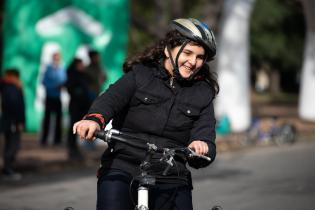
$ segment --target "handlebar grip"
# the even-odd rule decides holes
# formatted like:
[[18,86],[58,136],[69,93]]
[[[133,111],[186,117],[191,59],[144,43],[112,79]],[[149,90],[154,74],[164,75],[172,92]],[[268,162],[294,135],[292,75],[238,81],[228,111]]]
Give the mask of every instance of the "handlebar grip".
[[211,158],[207,156],[203,155],[200,155],[195,152],[195,151],[190,148],[187,148],[188,152],[188,158],[199,158],[209,162],[211,162]]
[[101,130],[99,130],[95,132],[94,135],[95,137],[100,139],[105,140],[106,139],[107,131]]
[[187,159],[189,166],[190,166],[196,169],[205,167],[211,163],[211,158],[206,156],[200,155],[199,155],[195,153],[196,154],[193,154],[189,155],[188,159]]
[[94,134],[95,137],[100,139],[108,143],[113,139],[117,141],[126,143],[132,145],[134,144],[128,141],[128,140],[123,137],[120,137],[121,133],[122,134],[120,131],[113,129],[109,129],[111,130],[105,130],[107,131],[102,130],[96,131]]
[[211,160],[211,158],[207,156],[203,155],[198,155],[195,157],[203,159],[210,162]]

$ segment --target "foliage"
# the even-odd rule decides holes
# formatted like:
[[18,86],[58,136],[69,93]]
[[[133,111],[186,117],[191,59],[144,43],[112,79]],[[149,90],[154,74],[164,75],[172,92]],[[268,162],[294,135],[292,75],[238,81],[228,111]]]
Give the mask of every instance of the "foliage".
[[167,29],[170,20],[177,18],[190,17],[196,18],[206,22],[213,27],[217,23],[218,15],[222,1],[218,0],[214,0],[210,1],[206,0],[173,0],[169,1],[153,0],[149,1],[145,0],[131,0],[130,3],[131,15],[130,13],[131,19],[129,31],[129,37],[128,56],[132,56],[136,53],[140,52],[163,36]]
[[255,67],[259,68],[263,65],[267,65],[274,70],[278,70],[282,72],[291,71],[298,71],[301,67],[304,44],[305,28],[302,7],[299,1],[293,0],[257,0],[253,11],[250,31],[251,33],[251,59]]

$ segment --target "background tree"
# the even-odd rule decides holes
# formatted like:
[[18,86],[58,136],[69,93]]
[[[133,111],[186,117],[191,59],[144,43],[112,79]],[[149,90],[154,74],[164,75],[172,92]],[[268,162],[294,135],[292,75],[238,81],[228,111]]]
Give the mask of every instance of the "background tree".
[[[254,9],[251,20],[250,38],[251,54],[251,61],[253,69],[256,70],[264,69],[270,72],[271,84],[270,90],[273,95],[280,92],[282,88],[296,92],[298,92],[298,87],[297,85],[299,80],[294,78],[299,74],[301,68],[302,60],[304,36],[305,36],[305,28],[303,10],[300,2],[295,0],[257,0]],[[289,82],[289,84],[285,84],[285,82]],[[293,74],[293,77],[288,77]],[[255,74],[255,71],[251,73]],[[281,75],[285,75],[282,78]]]
[[225,116],[229,119],[232,130],[238,132],[245,131],[250,126],[251,120],[251,114],[250,99],[249,95],[250,91],[249,78],[249,24],[252,10],[255,0],[225,0],[224,5],[221,24],[222,28],[220,34],[218,48],[218,76],[220,88],[220,92],[216,100],[216,113],[218,118]]
[[315,99],[314,95],[315,83],[315,15],[314,11],[315,5],[315,1],[311,0],[302,0],[303,6],[305,13],[307,29],[307,34],[305,44],[304,55],[304,59],[302,71],[301,84],[300,96],[299,105],[299,114],[301,118],[307,120],[315,122]]
[[193,1],[187,0],[178,0],[164,1],[156,0],[152,1],[140,0],[130,0],[130,11],[131,9],[130,20],[131,18],[129,33],[129,39],[128,54],[132,55],[143,50],[147,46],[154,43],[157,39],[162,37],[168,28],[169,21],[176,18],[186,18],[191,17],[199,19],[207,23],[215,32],[217,31],[218,21],[220,17],[223,1],[217,0],[210,1],[206,0],[197,0]]

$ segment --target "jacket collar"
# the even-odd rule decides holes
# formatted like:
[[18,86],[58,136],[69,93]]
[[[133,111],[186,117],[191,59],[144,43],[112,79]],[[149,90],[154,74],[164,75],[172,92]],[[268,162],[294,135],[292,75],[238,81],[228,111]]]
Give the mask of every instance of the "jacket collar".
[[162,61],[158,62],[155,65],[154,72],[154,76],[155,76],[162,79],[163,80],[168,80],[171,76],[167,71],[162,64]]
[[[168,80],[171,76],[168,72],[164,67],[162,64],[163,62],[162,60],[160,61],[155,63],[154,66],[154,76],[155,76],[163,80]],[[201,72],[196,75],[195,76],[192,80],[188,81],[185,80],[181,81],[176,81],[179,83],[183,86],[190,86],[195,83],[199,81],[203,81],[205,80],[205,76],[202,74],[200,74]]]

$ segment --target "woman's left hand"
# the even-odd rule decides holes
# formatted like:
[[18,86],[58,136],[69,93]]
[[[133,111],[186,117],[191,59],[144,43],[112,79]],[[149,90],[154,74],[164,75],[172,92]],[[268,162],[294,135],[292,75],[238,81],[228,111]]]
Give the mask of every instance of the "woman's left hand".
[[197,154],[201,155],[205,155],[207,154],[209,150],[208,145],[206,142],[198,140],[196,140],[192,142],[188,147],[194,150]]

